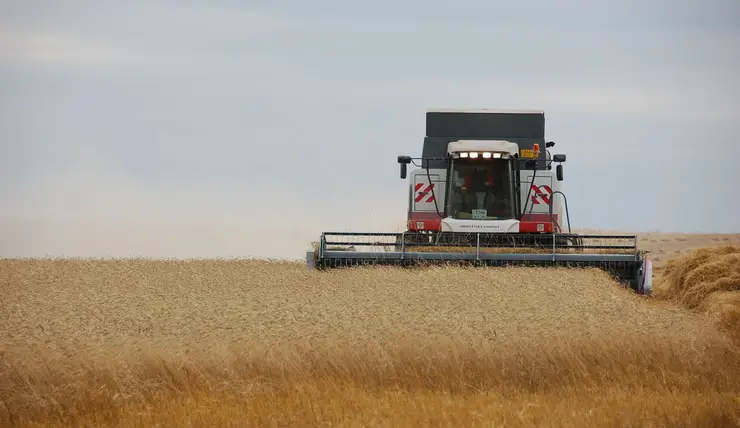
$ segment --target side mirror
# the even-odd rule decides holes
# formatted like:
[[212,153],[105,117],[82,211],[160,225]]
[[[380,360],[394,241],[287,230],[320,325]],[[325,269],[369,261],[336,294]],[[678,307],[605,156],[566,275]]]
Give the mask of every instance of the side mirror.
[[407,176],[407,166],[411,161],[411,157],[407,156],[398,156],[397,160],[400,165],[400,178],[404,180]]
[[564,154],[555,154],[553,157],[553,161],[557,163],[565,162],[566,160],[566,155]]
[[562,164],[558,164],[556,167],[556,173],[557,181],[563,181],[563,166]]

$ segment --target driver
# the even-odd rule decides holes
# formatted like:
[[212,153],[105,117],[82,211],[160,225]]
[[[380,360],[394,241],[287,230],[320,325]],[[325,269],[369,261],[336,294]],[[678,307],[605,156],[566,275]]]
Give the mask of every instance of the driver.
[[[481,208],[485,208],[490,212],[506,212],[505,193],[505,181],[495,180],[493,172],[484,168],[474,167],[470,174],[465,177],[461,189],[463,196],[462,202],[464,207]],[[480,193],[485,194],[480,196],[482,200],[477,200]],[[464,211],[470,212],[471,208]],[[483,206],[478,206],[480,202]]]
[[[474,186],[474,190],[479,192],[484,191],[490,190],[493,186],[494,182],[493,175],[490,171],[486,178],[484,171],[477,167],[475,167],[472,172],[465,177],[461,189],[463,193],[466,193],[468,188],[473,184]],[[489,187],[486,189],[484,186]],[[475,182],[472,181],[475,179]]]
[[473,209],[486,207],[491,199],[491,193],[494,181],[491,171],[486,172],[484,168],[474,167],[472,171],[465,177],[460,189],[462,193],[462,209],[466,212],[470,213]]

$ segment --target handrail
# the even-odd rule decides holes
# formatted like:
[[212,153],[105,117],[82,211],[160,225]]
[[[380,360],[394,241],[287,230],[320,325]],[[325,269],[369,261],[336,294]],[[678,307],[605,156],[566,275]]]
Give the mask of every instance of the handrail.
[[551,198],[549,206],[549,211],[550,219],[553,220],[553,210],[554,198],[555,194],[559,194],[563,197],[565,206],[565,211],[567,220],[568,228],[568,234],[572,234],[570,221],[569,217],[569,213],[567,199],[566,195],[560,191],[555,191],[551,193]]
[[[526,235],[515,233],[497,233],[475,232],[471,231],[463,233],[448,232],[449,241],[435,243],[427,240],[428,235],[417,235],[411,232],[384,233],[332,232],[323,232],[320,236],[316,253],[319,260],[334,257],[345,250],[333,247],[386,247],[391,244],[395,246],[395,257],[405,260],[417,257],[417,253],[412,247],[433,247],[439,245],[445,247],[456,247],[461,246],[469,248],[473,259],[481,261],[485,260],[483,248],[494,247],[502,248],[513,247],[540,249],[536,253],[557,255],[561,253],[560,249],[608,249],[637,251],[639,238],[634,235],[561,235],[555,232],[540,235],[542,238],[534,237],[531,243]],[[596,240],[609,238],[616,239],[620,242],[597,242]],[[385,242],[388,238],[394,238],[396,244]],[[363,250],[351,248],[349,251],[363,252]],[[569,241],[575,238],[573,242],[561,242],[561,239]],[[519,241],[517,237],[523,237],[524,241]],[[386,239],[372,239],[382,236]],[[515,239],[509,242],[509,236]],[[459,235],[459,242],[454,235]],[[548,238],[553,241],[547,243]]]
[[406,236],[405,238],[406,232],[402,232],[401,237],[401,259],[403,260],[405,257],[405,252]]

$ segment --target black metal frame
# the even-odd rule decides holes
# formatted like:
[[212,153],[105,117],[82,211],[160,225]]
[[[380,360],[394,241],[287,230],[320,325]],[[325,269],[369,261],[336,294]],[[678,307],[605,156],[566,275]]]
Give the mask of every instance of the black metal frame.
[[[443,241],[430,241],[428,235],[414,232],[393,233],[383,232],[323,232],[319,244],[325,248],[330,245],[347,246],[365,246],[374,247],[393,246],[404,249],[406,244],[417,246],[455,247],[466,246],[486,248],[538,248],[579,250],[594,249],[628,250],[632,253],[638,253],[637,235],[587,235],[565,234],[513,233],[442,232],[447,239]],[[378,240],[333,240],[327,239],[334,236],[365,238],[393,238],[393,242]],[[589,243],[597,240],[618,240],[623,242],[619,244],[594,245]],[[578,236],[578,242],[572,242],[567,239]]]
[[[378,265],[407,267],[441,265],[501,267],[506,266],[551,267],[591,267],[605,270],[616,279],[636,292],[640,292],[640,274],[644,260],[643,253],[638,250],[636,235],[592,235],[548,234],[444,233],[449,239],[440,242],[424,234],[410,233],[385,233],[325,232],[321,237],[314,255],[313,265],[319,269],[355,266]],[[455,247],[453,252],[440,251],[431,252],[409,251],[409,247]],[[486,253],[485,248],[511,248],[512,252]],[[355,247],[393,247],[392,251],[374,250],[359,250]],[[612,250],[618,253],[597,252],[589,253],[585,250]],[[517,252],[512,250],[523,248],[540,251]],[[605,244],[600,242],[605,240],[618,242]],[[343,247],[339,249],[331,249],[332,245]],[[550,242],[543,242],[542,237],[547,237]]]

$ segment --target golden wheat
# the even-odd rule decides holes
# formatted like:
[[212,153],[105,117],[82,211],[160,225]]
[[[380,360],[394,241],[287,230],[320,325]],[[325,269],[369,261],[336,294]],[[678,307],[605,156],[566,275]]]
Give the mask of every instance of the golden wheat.
[[671,260],[664,266],[664,280],[658,284],[657,290],[661,297],[679,302],[687,307],[708,314],[733,337],[740,343],[740,246],[726,245],[700,249],[676,259]]
[[360,268],[317,273],[295,263],[250,261],[50,260],[0,260],[0,341],[3,369],[0,373],[0,422],[15,424],[151,426],[216,425],[361,425],[548,426],[692,426],[717,423],[740,425],[739,355],[735,346],[708,318],[669,304],[645,299],[615,285],[606,274],[598,270],[433,268],[426,269]]

